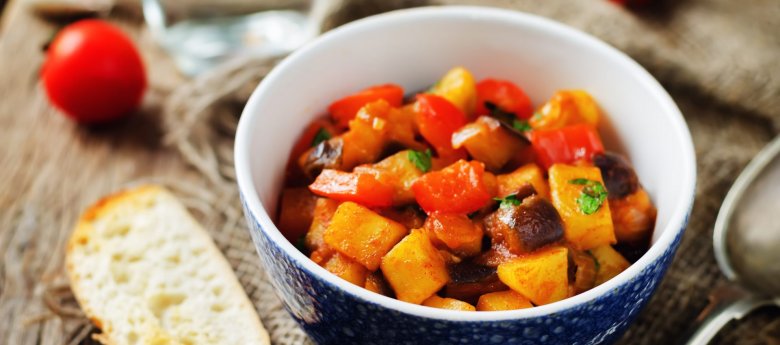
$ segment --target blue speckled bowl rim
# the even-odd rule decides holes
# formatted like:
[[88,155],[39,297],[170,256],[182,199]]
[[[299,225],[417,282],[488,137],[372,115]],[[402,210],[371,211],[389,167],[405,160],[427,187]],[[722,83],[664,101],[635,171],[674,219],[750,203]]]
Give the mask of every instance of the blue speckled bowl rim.
[[[243,112],[238,126],[235,143],[235,164],[238,184],[247,209],[265,234],[294,261],[305,270],[331,285],[365,302],[379,305],[403,313],[433,319],[453,321],[499,321],[532,318],[555,313],[580,305],[586,304],[624,284],[628,283],[647,267],[661,258],[666,251],[684,231],[693,203],[695,192],[696,168],[694,150],[689,130],[680,111],[669,95],[657,81],[641,66],[622,52],[590,35],[549,19],[525,13],[494,8],[470,6],[450,6],[446,7],[425,7],[400,10],[369,17],[346,24],[329,32],[287,57],[272,71],[252,94]],[[414,20],[432,16],[453,16],[465,19],[488,18],[492,20],[521,21],[538,29],[551,31],[581,42],[614,58],[614,62],[633,72],[638,81],[643,84],[661,104],[665,111],[662,115],[670,118],[674,133],[684,144],[680,149],[686,164],[683,168],[683,185],[688,187],[688,192],[682,194],[667,225],[647,253],[625,271],[602,285],[578,295],[553,303],[528,309],[474,313],[431,308],[404,302],[369,291],[340,279],[313,262],[285,239],[273,222],[260,201],[252,179],[249,162],[251,158],[249,147],[256,111],[262,94],[272,87],[290,65],[299,57],[327,46],[328,42],[357,29],[369,29],[376,26],[384,26],[391,22]]]

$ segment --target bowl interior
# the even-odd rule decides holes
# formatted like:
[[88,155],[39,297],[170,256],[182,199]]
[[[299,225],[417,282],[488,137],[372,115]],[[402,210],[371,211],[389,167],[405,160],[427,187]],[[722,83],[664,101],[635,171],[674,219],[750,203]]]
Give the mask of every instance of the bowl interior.
[[[601,127],[606,147],[625,153],[634,165],[641,181],[658,208],[658,216],[652,242],[657,243],[668,232],[678,232],[690,206],[694,181],[694,161],[689,133],[678,109],[656,81],[634,62],[607,45],[575,30],[542,18],[508,11],[471,8],[432,8],[402,11],[379,16],[347,25],[332,32],[294,54],[274,70],[254,94],[242,117],[236,146],[239,183],[243,194],[255,193],[268,215],[275,216],[278,196],[283,184],[284,166],[293,143],[310,120],[324,114],[329,102],[370,85],[392,82],[402,85],[408,93],[426,89],[450,68],[461,65],[472,71],[477,79],[492,77],[510,80],[521,86],[530,96],[535,106],[541,105],[558,89],[585,89],[594,96],[608,119]],[[278,232],[273,227],[266,232]]]

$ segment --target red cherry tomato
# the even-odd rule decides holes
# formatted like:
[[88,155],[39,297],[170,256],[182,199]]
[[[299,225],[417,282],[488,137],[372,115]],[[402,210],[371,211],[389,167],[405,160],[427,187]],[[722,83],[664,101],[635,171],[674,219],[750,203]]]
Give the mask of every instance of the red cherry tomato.
[[404,95],[403,90],[400,86],[392,84],[384,84],[370,87],[359,92],[345,97],[331,104],[328,109],[329,112],[333,118],[341,127],[348,127],[348,122],[354,118],[359,110],[366,104],[382,99],[386,101],[393,107],[398,107],[402,105]]
[[476,84],[477,94],[477,104],[476,115],[488,115],[490,110],[486,108],[485,102],[490,102],[494,104],[504,111],[512,113],[520,119],[529,119],[533,113],[533,108],[530,99],[522,89],[511,82],[503,80],[491,79],[486,79]]
[[452,149],[452,134],[467,123],[466,117],[461,110],[444,98],[433,94],[421,94],[416,97],[417,102],[415,107],[420,133],[436,150],[439,157],[465,157],[465,154],[457,154],[459,150]]
[[589,125],[584,124],[580,124],[552,130],[535,130],[530,132],[529,136],[536,154],[538,160],[546,169],[556,163],[562,163],[569,164],[581,160],[591,161],[593,154],[604,153],[604,147],[597,131]]
[[113,120],[128,114],[136,108],[141,101],[146,85],[145,69],[140,56],[131,40],[116,27],[100,20],[82,20],[66,27],[58,33],[50,45],[42,71],[42,78],[45,89],[51,102],[71,118],[84,123],[98,123]]

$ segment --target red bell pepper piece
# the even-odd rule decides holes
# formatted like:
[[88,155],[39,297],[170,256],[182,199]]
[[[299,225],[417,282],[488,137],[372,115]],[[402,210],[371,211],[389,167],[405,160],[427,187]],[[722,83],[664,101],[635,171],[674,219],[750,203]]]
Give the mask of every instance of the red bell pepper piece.
[[352,201],[370,207],[386,207],[391,206],[393,200],[394,192],[391,187],[377,180],[373,175],[363,172],[355,172],[351,173],[330,169],[324,169],[309,187],[310,191],[317,195],[341,201]]
[[366,104],[382,99],[386,101],[393,107],[398,107],[402,105],[404,94],[403,90],[400,86],[393,84],[384,84],[370,87],[359,92],[345,97],[331,104],[328,109],[329,113],[339,126],[344,127],[348,127],[348,122],[354,118],[359,110]]
[[591,160],[593,155],[599,153],[604,153],[604,148],[598,132],[591,126],[586,124],[580,124],[552,130],[535,130],[531,132],[529,136],[539,162],[546,169],[556,163],[563,163],[568,164],[573,163],[579,160]]
[[468,123],[466,117],[460,109],[443,97],[431,94],[421,94],[417,96],[417,102],[415,107],[420,134],[434,147],[439,157],[452,157],[465,158],[466,156],[464,149],[456,150],[452,148],[452,137],[453,133]]
[[531,117],[533,113],[533,109],[531,101],[524,91],[520,87],[509,81],[493,79],[486,79],[481,81],[476,85],[477,95],[477,102],[476,115],[488,115],[491,111],[485,106],[485,102],[489,102],[495,104],[500,109],[507,112],[513,113],[520,119],[527,119]]
[[466,214],[476,211],[483,207],[491,200],[491,196],[483,181],[484,169],[484,164],[476,161],[468,162],[464,160],[460,160],[455,163],[439,171],[430,172],[418,178],[412,187],[417,203],[428,213],[437,212],[459,214]]

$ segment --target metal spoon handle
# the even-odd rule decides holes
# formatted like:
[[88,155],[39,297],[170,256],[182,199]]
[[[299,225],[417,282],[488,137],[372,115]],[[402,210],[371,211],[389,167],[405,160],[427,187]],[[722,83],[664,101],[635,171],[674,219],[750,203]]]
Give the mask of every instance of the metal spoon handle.
[[714,291],[710,303],[697,319],[687,334],[687,339],[680,344],[695,345],[706,345],[720,330],[724,326],[733,319],[740,319],[755,309],[773,302],[765,298],[758,297],[740,290],[736,290],[731,287],[729,287]]

